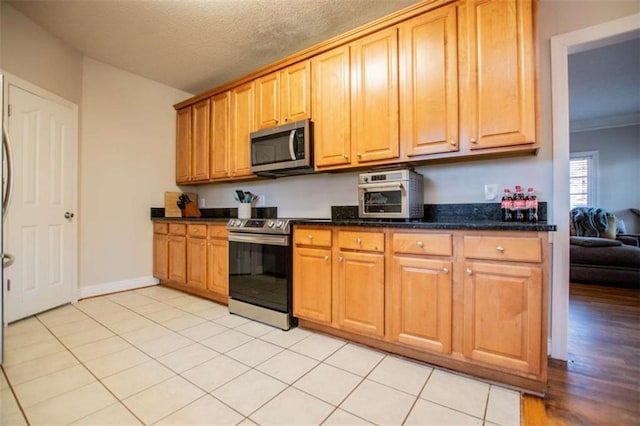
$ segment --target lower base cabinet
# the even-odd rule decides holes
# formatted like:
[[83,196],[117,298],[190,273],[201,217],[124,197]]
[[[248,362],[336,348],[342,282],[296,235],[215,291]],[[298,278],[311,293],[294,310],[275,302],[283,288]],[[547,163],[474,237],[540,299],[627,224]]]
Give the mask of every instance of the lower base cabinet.
[[228,234],[223,224],[213,224],[191,223],[182,221],[170,222],[155,221],[154,226],[154,277],[158,278],[162,284],[193,294],[223,303],[228,303]]
[[[544,393],[546,389],[547,289],[548,273],[547,254],[548,236],[546,232],[454,230],[449,233],[419,230],[333,226],[315,228],[296,225],[293,235],[306,236],[308,244],[294,244],[294,313],[302,326],[469,374],[510,385],[536,393]],[[329,230],[333,235],[325,239],[325,248],[310,247],[317,232]]]

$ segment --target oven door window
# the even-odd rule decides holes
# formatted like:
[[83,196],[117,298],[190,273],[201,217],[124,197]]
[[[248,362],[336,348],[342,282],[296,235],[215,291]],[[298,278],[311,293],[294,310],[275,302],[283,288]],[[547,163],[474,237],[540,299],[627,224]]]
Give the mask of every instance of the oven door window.
[[289,246],[283,246],[242,242],[233,241],[229,245],[229,294],[234,299],[255,305],[287,313],[290,304],[288,286],[290,286],[291,264],[291,254]]
[[393,188],[367,189],[362,192],[364,211],[366,213],[402,213],[403,193],[402,188],[397,187]]

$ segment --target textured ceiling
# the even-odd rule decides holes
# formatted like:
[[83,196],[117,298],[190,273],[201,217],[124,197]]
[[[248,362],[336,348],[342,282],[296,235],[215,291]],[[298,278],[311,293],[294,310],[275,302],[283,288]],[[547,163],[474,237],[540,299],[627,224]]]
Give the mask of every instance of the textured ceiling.
[[243,0],[115,1],[78,1],[8,1],[11,5],[35,22],[85,55],[120,68],[191,93],[199,93],[222,84],[282,58],[410,5],[419,0]]

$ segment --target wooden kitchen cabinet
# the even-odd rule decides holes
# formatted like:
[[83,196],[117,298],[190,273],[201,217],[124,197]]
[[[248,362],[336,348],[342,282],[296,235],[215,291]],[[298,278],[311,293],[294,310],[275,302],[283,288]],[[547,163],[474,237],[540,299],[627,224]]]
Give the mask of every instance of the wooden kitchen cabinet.
[[190,182],[191,170],[191,121],[192,107],[188,106],[177,111],[176,120],[176,184],[182,184]]
[[352,158],[351,154],[350,83],[350,46],[346,45],[324,53],[313,58],[311,63],[312,79],[312,113],[314,125],[314,157],[316,170],[322,170],[337,166],[349,165]]
[[168,248],[169,276],[169,280],[179,283],[186,283],[186,256],[187,252],[186,243],[186,225],[170,223],[169,225]]
[[207,229],[205,224],[189,224],[187,227],[187,242],[186,240],[187,252],[186,256],[187,262],[187,285],[202,289],[206,289],[207,267]]
[[462,80],[468,82],[461,97],[461,138],[471,150],[511,146],[535,143],[536,138],[535,60],[534,56],[533,3],[529,0],[467,0],[461,8],[460,18],[461,50],[459,55]]
[[542,273],[543,251],[541,239],[536,237],[481,236],[465,236],[463,241],[465,261],[464,266],[464,356],[478,362],[536,375],[540,374],[544,356],[542,349],[543,327],[543,292]]
[[250,167],[250,134],[254,129],[254,82],[249,82],[231,90],[231,139],[230,162],[230,175],[234,178],[253,176]]
[[153,225],[153,276],[161,280],[166,280],[169,276],[169,256],[168,245],[169,241],[168,230],[168,223],[155,222]]
[[[392,241],[393,247],[392,268],[388,283],[389,287],[390,338],[393,342],[413,348],[446,354],[451,353],[452,327],[453,271],[452,262],[449,257],[453,255],[452,234],[405,233],[395,232]],[[435,256],[447,256],[442,259]]]
[[194,182],[199,181],[206,181],[209,177],[209,157],[210,135],[210,100],[206,99],[192,106],[192,129],[191,172],[190,180]]
[[303,228],[294,228],[293,277],[293,312],[296,317],[328,324],[332,323],[332,233],[330,229]]
[[352,145],[355,150],[355,157],[351,164],[359,164],[383,160],[399,159],[399,150],[398,111],[399,107],[398,92],[398,31],[395,26],[374,33],[353,42],[351,46],[351,128]]
[[216,225],[208,225],[207,262],[207,275],[206,288],[220,297],[226,303],[228,296],[228,280],[229,276],[228,269],[229,265],[228,242],[228,232],[224,225]]
[[256,97],[256,129],[262,129],[272,127],[277,125],[304,119],[310,117],[311,102],[310,73],[310,62],[306,60],[257,79],[255,83]]
[[211,139],[209,151],[209,175],[212,180],[223,179],[229,178],[230,174],[229,165],[230,159],[229,152],[231,145],[231,122],[230,118],[231,106],[231,93],[226,91],[211,98]]
[[362,232],[338,231],[338,249],[335,270],[334,291],[335,295],[334,302],[335,315],[337,324],[340,329],[377,337],[383,337],[385,333],[385,273],[384,234],[377,232]]
[[454,4],[431,11],[403,23],[399,25],[400,91],[400,140],[408,157],[430,154],[458,151],[458,80],[457,21],[457,6]]

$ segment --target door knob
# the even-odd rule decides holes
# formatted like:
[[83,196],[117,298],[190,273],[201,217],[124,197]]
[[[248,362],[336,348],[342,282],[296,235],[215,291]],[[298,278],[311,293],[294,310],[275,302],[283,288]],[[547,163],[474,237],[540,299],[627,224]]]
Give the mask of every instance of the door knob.
[[70,219],[74,217],[74,213],[69,212],[65,212],[64,216],[66,219]]

